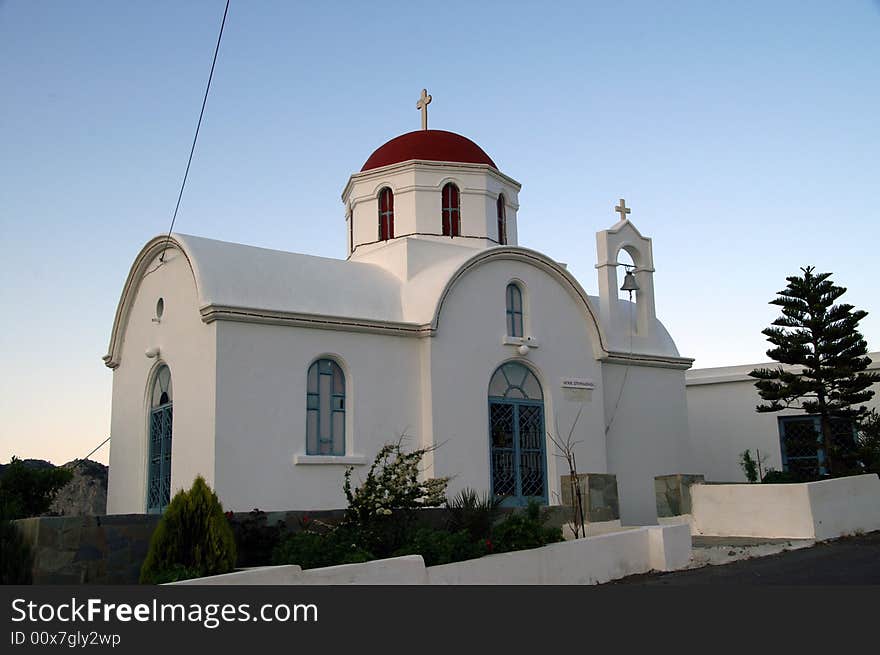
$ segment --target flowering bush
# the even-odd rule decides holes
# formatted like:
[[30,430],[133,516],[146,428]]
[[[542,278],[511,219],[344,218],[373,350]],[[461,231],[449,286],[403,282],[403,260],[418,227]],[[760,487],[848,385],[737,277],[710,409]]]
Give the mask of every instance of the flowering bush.
[[382,446],[361,485],[355,488],[352,483],[352,467],[346,470],[343,487],[348,503],[343,524],[356,533],[356,540],[360,547],[380,557],[391,555],[402,547],[410,538],[418,509],[443,506],[448,481],[447,477],[422,479],[421,460],[432,448],[423,448],[406,452],[400,441]]

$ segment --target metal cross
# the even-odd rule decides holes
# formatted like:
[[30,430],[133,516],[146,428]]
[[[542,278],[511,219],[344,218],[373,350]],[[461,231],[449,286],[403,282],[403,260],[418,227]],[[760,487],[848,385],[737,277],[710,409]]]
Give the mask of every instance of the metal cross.
[[427,106],[432,100],[432,96],[427,94],[426,89],[422,89],[421,96],[416,105],[417,109],[421,110],[421,115],[422,129],[427,131]]
[[618,212],[620,215],[620,220],[626,220],[626,215],[631,213],[631,209],[625,206],[625,200],[621,197],[619,205],[614,207],[614,211]]

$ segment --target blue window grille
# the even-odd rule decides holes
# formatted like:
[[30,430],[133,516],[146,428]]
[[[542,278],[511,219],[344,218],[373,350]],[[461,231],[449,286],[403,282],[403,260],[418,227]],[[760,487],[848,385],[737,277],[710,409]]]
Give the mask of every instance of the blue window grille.
[[546,504],[548,496],[547,491],[543,394],[539,382],[530,369],[516,362],[509,362],[498,368],[491,378],[489,389],[489,424],[491,475],[491,486],[493,495],[501,500],[503,505],[526,505],[531,499]]
[[506,294],[507,335],[514,337],[521,337],[524,335],[523,322],[523,307],[522,292],[519,286],[513,282],[507,285]]
[[343,371],[336,362],[330,359],[319,359],[309,367],[307,379],[307,455],[345,455],[345,379]]
[[148,513],[160,513],[170,503],[173,418],[172,387],[170,369],[163,364],[157,371],[151,392],[149,427],[149,449],[147,507]]
[[[778,422],[783,470],[803,475],[807,477],[816,477],[827,474],[825,448],[820,417],[812,415],[779,417]],[[844,452],[853,450],[855,437],[853,422],[847,419],[831,419],[832,441]]]

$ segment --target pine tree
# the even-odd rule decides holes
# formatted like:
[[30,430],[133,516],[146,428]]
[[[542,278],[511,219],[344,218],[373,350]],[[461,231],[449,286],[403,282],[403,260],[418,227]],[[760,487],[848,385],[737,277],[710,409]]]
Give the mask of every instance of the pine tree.
[[774,412],[791,408],[801,409],[808,414],[819,415],[828,473],[833,467],[832,419],[848,419],[854,422],[865,416],[868,410],[863,404],[874,395],[871,385],[880,380],[879,374],[864,372],[871,361],[867,356],[867,345],[857,326],[867,313],[848,304],[833,304],[847,289],[836,285],[830,280],[831,273],[814,274],[814,267],[801,268],[803,275],[787,277],[788,285],[769,303],[781,307],[782,315],[762,332],[775,347],[767,351],[768,356],[781,364],[801,368],[793,370],[761,368],[752,371],[749,375],[757,379],[755,384],[764,403],[756,406],[757,412]]

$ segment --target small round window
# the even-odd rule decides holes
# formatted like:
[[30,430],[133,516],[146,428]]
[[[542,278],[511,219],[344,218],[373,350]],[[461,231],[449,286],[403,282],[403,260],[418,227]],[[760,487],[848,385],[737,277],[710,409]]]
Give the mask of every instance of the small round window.
[[156,317],[160,319],[163,317],[164,311],[164,299],[160,297],[157,302],[156,307]]

